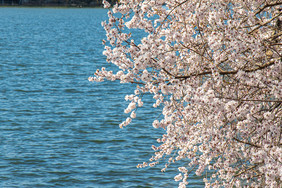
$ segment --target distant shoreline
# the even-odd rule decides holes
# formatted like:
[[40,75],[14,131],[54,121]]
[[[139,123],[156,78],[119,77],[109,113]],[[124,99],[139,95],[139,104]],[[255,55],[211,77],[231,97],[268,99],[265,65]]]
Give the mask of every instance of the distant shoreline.
[[[71,0],[73,1],[65,0],[56,0],[58,1],[50,0],[42,0],[38,1],[24,0],[0,0],[0,7],[54,7],[73,8],[102,8],[103,6],[102,0]],[[113,5],[118,1],[116,0],[107,0]]]
[[0,5],[0,8],[103,8],[103,6],[101,5],[95,6],[91,6],[77,5],[73,6],[67,5]]

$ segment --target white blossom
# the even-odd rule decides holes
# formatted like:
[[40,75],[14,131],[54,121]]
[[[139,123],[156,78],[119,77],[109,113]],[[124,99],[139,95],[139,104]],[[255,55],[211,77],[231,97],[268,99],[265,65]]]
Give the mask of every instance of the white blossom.
[[[194,0],[185,1],[165,0],[120,0],[108,13],[109,21],[101,23],[106,32],[106,39],[104,53],[108,62],[115,64],[120,70],[116,73],[102,68],[87,80],[97,82],[105,80],[136,84],[135,93],[124,96],[129,106],[123,111],[130,116],[120,124],[121,129],[126,126],[136,117],[136,109],[144,107],[142,96],[147,93],[152,95],[154,102],[153,107],[162,109],[162,114],[152,122],[154,128],[163,128],[166,132],[157,140],[160,145],[154,148],[155,154],[150,160],[149,166],[154,166],[161,161],[167,161],[162,170],[164,173],[171,163],[178,161],[180,173],[174,179],[179,182],[179,187],[185,187],[189,182],[188,172],[201,176],[206,170],[210,172],[204,181],[206,187],[278,187],[282,180],[281,130],[282,114],[282,85],[281,38],[279,24],[281,20],[281,4],[279,0],[268,1],[258,0],[206,0],[202,1]],[[137,40],[131,33],[135,32],[132,28],[143,31],[145,36],[141,40]],[[137,167],[145,167],[149,165],[144,162]],[[109,3],[103,1],[106,8],[110,7]],[[185,166],[180,165],[182,159]],[[188,166],[186,159],[189,158]]]
[[183,177],[181,173],[178,174],[178,175],[174,177],[175,181],[180,181]]

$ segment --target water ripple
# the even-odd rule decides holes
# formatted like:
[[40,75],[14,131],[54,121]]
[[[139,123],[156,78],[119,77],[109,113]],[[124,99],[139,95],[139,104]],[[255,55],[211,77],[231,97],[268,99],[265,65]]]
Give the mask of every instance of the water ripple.
[[[135,121],[125,129],[119,129],[119,123],[127,117],[123,112],[126,104],[123,97],[135,88],[129,84],[121,85],[116,82],[91,83],[86,80],[98,68],[105,66],[110,66],[102,55],[103,47],[101,41],[106,37],[100,22],[107,19],[106,11],[102,9],[78,9],[0,8],[0,86],[0,187],[115,187],[176,187],[177,183],[172,180],[177,172],[171,170],[164,174],[160,172],[162,165],[157,168],[137,169],[135,165],[149,159],[153,154],[150,146],[163,134],[162,130],[153,129],[151,125],[152,119],[158,116],[160,112],[153,112],[148,104],[140,111]],[[189,185],[193,187],[203,187],[202,182],[195,178]]]

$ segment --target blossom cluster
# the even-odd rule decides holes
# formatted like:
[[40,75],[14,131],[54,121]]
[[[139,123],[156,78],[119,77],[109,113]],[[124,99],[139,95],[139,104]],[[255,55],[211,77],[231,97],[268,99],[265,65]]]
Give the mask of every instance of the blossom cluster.
[[[175,176],[175,181],[180,181],[179,187],[184,187],[188,184],[190,172],[202,177],[204,172],[210,172],[208,177],[203,177],[206,187],[244,187],[281,187],[282,179],[282,67],[281,59],[282,39],[281,0],[276,0],[159,0],[120,0],[114,7],[109,9],[108,13],[109,21],[101,23],[107,32],[104,53],[108,62],[115,64],[120,70],[116,73],[105,68],[96,71],[94,77],[89,77],[90,81],[118,80],[122,83],[131,83],[136,85],[135,92],[126,96],[129,106],[123,111],[130,115],[119,127],[127,126],[136,116],[136,109],[143,106],[142,97],[144,93],[150,93],[155,101],[152,107],[162,107],[162,118],[152,122],[153,128],[162,128],[167,132],[158,140],[159,146],[152,146],[156,153],[150,160],[150,166],[157,164],[163,159],[169,159],[162,171],[166,170],[172,162],[183,160],[190,161],[188,165],[179,167],[180,174]],[[146,36],[139,41],[133,39],[131,29],[143,30]],[[145,167],[148,163],[143,163],[137,167]],[[110,6],[105,1],[105,8]]]

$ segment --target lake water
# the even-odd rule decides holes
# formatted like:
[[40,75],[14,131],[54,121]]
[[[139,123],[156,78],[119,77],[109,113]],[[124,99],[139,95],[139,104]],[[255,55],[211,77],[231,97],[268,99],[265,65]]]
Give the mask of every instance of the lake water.
[[[0,8],[0,151],[0,187],[135,187],[176,187],[179,182],[174,182],[173,177],[179,173],[173,167],[165,173],[160,173],[163,163],[153,168],[136,169],[136,165],[148,160],[153,154],[151,147],[164,132],[151,126],[153,119],[161,113],[151,108],[152,100],[147,96],[147,104],[142,110],[138,109],[137,119],[125,129],[120,129],[118,125],[127,117],[123,112],[126,105],[124,97],[134,86],[129,84],[121,85],[116,82],[90,83],[87,79],[99,68],[103,66],[114,67],[106,62],[102,54],[103,48],[101,41],[106,37],[100,22],[107,19],[106,10],[102,9]],[[192,176],[188,187],[203,187],[202,181]]]

